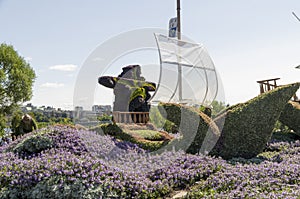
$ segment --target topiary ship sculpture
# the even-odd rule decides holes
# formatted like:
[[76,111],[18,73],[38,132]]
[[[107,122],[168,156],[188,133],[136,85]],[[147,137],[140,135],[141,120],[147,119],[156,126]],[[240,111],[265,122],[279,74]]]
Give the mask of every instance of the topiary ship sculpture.
[[[269,92],[265,93],[246,102],[232,106],[228,108],[213,120],[203,113],[182,105],[173,103],[160,103],[159,107],[163,108],[167,113],[166,120],[170,121],[179,126],[183,136],[181,140],[175,140],[169,143],[170,146],[177,146],[189,153],[197,153],[209,150],[211,155],[221,156],[226,159],[236,157],[251,158],[262,152],[271,136],[273,128],[281,113],[289,100],[299,88],[300,82],[288,85],[282,86]],[[103,76],[99,78],[99,83],[107,87],[114,89],[115,98],[114,107],[114,111],[149,111],[151,106],[147,103],[151,96],[148,91],[155,91],[155,84],[151,82],[146,82],[144,78],[140,76],[140,65],[128,66],[123,68],[123,72],[117,77]],[[206,134],[211,134],[208,138],[214,138],[214,143],[205,141]],[[191,128],[194,124],[196,120],[197,126],[191,132]],[[185,119],[180,117],[186,115]]]

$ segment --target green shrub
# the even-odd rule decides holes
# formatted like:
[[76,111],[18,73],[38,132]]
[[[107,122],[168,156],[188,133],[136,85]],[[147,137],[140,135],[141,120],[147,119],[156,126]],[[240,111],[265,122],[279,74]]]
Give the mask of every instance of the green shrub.
[[290,101],[291,102],[287,103],[279,118],[279,121],[290,128],[291,129],[299,136],[300,136],[300,105],[298,102],[294,102]]
[[41,134],[34,134],[26,138],[21,142],[14,147],[13,150],[15,153],[24,154],[34,154],[39,153],[44,150],[51,148],[53,143],[51,139]]
[[219,127],[221,122],[225,119],[225,123],[222,130],[220,139],[218,141],[211,154],[215,155],[219,155],[225,159],[229,159],[234,157],[251,158],[262,152],[272,135],[272,130],[282,111],[289,100],[292,97],[299,87],[299,83],[292,84],[283,86],[258,96],[245,103],[238,104],[230,107],[215,119],[215,122]]
[[106,114],[102,114],[104,115],[97,117],[97,120],[102,121],[112,121],[112,116]]
[[17,111],[13,113],[11,124],[12,135],[14,136],[18,136],[22,133],[19,132],[19,125],[22,119],[22,112],[18,111]]
[[12,188],[8,190],[1,190],[0,195],[1,198],[28,198],[32,199],[49,198],[80,198],[85,199],[98,198],[102,198],[104,194],[108,197],[114,194],[112,191],[104,189],[102,185],[94,188],[87,189],[82,182],[82,180],[76,179],[76,181],[71,183],[66,181],[65,177],[59,176],[54,175],[49,178],[44,180],[40,182],[34,186],[26,190],[22,190],[18,188]]

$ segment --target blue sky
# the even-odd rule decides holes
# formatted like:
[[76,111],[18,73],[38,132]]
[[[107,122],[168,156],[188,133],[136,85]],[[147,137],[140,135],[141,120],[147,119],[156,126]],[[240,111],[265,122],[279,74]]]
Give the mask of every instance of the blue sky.
[[[124,1],[84,0],[46,0],[42,1],[36,0],[0,0],[0,41],[13,45],[21,55],[25,57],[34,69],[37,75],[35,83],[31,102],[35,105],[47,105],[69,109],[73,108],[73,95],[76,78],[84,61],[96,47],[110,38],[123,32],[143,28],[157,28],[168,29],[168,20],[176,15],[176,0],[130,0]],[[222,79],[227,103],[232,104],[245,101],[256,96],[259,92],[257,80],[280,77],[279,85],[299,81],[300,70],[295,68],[300,62],[300,22],[292,15],[293,11],[300,17],[300,0],[254,0],[250,1],[242,0],[211,1],[195,0],[182,1],[182,33],[197,42],[205,45]],[[102,101],[106,104],[111,98]]]

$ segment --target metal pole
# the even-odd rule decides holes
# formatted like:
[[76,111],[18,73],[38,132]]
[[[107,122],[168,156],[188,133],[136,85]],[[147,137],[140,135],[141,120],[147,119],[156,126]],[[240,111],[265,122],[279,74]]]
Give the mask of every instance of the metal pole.
[[[181,9],[180,4],[180,0],[177,0],[177,36],[178,40],[181,40],[181,24],[180,11]],[[182,99],[182,67],[179,62],[178,64],[178,82],[179,86],[178,84],[179,94],[179,100],[181,103]],[[179,60],[180,62],[180,54],[179,56]]]
[[180,11],[181,9],[180,4],[180,0],[177,0],[177,37],[179,41],[181,38],[181,24]]

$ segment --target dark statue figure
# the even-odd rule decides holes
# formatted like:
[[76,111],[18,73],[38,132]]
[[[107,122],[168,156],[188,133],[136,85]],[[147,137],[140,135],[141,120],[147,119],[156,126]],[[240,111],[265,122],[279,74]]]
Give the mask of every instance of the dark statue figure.
[[115,100],[113,106],[113,111],[128,112],[149,112],[150,106],[149,100],[151,96],[149,92],[155,91],[156,87],[155,83],[145,81],[145,78],[141,76],[141,69],[140,65],[130,65],[122,68],[122,73],[118,77],[106,76],[102,76],[98,78],[98,83],[108,88],[112,88],[115,96]]

